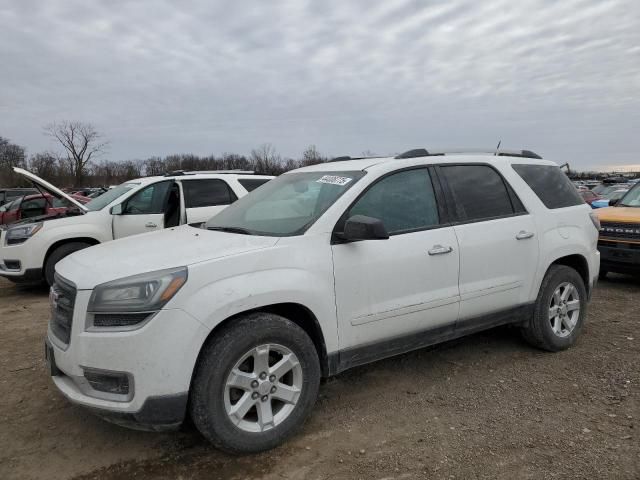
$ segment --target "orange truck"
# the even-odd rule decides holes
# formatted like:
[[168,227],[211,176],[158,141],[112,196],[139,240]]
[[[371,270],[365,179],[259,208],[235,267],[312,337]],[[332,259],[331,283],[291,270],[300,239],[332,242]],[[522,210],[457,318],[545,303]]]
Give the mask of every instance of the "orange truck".
[[595,210],[601,224],[598,246],[601,256],[600,278],[604,278],[608,272],[628,273],[640,275],[640,181],[626,193],[615,206]]

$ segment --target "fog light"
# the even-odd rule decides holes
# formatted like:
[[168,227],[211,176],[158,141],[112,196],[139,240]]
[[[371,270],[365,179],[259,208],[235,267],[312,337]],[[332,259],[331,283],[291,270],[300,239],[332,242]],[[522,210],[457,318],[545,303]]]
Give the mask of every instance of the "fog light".
[[94,390],[107,393],[122,395],[128,395],[130,386],[129,381],[129,376],[125,373],[99,371],[97,370],[84,370],[84,376],[85,378]]
[[14,270],[19,271],[21,268],[21,262],[17,260],[4,260],[4,263],[7,270]]

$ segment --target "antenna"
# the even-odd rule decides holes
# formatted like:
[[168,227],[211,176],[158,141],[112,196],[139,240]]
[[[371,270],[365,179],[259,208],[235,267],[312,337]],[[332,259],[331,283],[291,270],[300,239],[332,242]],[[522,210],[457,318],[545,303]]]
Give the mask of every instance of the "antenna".
[[501,144],[501,140],[500,139],[497,145],[496,150],[494,154],[494,156],[497,156],[499,153],[499,149]]

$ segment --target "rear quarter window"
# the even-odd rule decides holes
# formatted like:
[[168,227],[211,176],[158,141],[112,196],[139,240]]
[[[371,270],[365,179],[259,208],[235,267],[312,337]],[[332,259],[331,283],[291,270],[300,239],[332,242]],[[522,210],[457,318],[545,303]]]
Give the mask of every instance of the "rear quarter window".
[[540,199],[547,208],[555,209],[585,204],[577,190],[566,175],[557,166],[547,165],[513,164],[512,167],[516,172],[528,185]]

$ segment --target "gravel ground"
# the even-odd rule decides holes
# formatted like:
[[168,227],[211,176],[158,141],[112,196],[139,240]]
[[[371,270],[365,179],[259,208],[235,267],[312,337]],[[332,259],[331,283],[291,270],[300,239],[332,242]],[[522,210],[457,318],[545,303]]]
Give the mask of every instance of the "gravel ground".
[[498,478],[502,479],[593,478],[640,479],[640,280],[617,275],[598,285],[582,337],[574,348],[556,355],[537,351],[524,344],[513,329],[502,328],[348,371],[324,383],[316,409],[301,433],[282,447],[263,454],[240,457],[227,456],[208,446],[191,426],[178,433],[158,434],[127,430],[102,421],[63,400],[46,374],[42,357],[48,310],[45,289],[18,288],[0,279],[0,479],[123,479],[311,479]]

